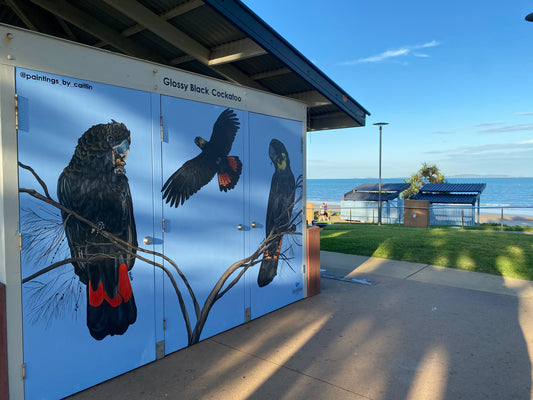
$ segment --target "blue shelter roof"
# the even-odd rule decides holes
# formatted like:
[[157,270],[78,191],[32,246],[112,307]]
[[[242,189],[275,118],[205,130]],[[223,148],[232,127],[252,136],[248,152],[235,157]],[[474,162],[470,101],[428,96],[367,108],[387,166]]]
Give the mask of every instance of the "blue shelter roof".
[[[343,196],[343,200],[366,201],[379,201],[379,193],[359,192],[348,192]],[[395,193],[381,192],[381,201],[389,201],[394,199],[398,197],[399,193],[393,192]]]
[[[382,183],[381,188],[382,192],[401,192],[409,188],[411,184],[405,183]],[[379,189],[379,183],[366,183],[358,186],[351,191],[366,192],[377,192]]]
[[[343,195],[343,200],[368,201],[379,201],[379,183],[366,183],[360,185]],[[388,201],[396,199],[400,194],[403,191],[409,188],[410,184],[406,183],[383,183],[381,186],[381,201]]]
[[413,198],[415,200],[422,200],[429,201],[430,203],[453,204],[470,204],[474,205],[477,200],[486,187],[486,183],[462,183],[456,184],[438,183],[424,185]]
[[430,192],[467,193],[477,193],[481,194],[484,190],[487,185],[484,183],[461,183],[457,184],[439,183],[425,184],[419,191],[423,193],[426,192]]

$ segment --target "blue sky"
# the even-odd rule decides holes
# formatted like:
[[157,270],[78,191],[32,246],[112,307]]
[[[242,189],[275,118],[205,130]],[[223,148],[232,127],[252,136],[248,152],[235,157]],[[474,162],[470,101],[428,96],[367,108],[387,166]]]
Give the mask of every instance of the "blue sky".
[[308,133],[307,178],[357,178],[378,177],[379,130],[373,123],[384,121],[390,123],[383,130],[382,177],[406,177],[418,170],[423,162],[436,163],[445,175],[533,176],[533,23],[525,21],[525,16],[533,11],[533,0],[494,1],[470,1],[384,0],[380,1],[340,0],[328,2],[316,0],[243,0],[249,7],[372,114],[364,127]]

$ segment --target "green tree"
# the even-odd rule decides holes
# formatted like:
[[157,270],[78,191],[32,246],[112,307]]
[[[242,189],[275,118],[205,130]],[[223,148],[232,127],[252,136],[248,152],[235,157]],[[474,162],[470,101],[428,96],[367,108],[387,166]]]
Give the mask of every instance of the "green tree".
[[409,183],[411,186],[407,190],[402,193],[401,197],[405,199],[410,199],[414,197],[418,192],[423,185],[430,183],[447,183],[442,173],[436,164],[430,165],[424,161],[421,168],[416,173],[412,174],[410,178],[404,180],[405,183]]

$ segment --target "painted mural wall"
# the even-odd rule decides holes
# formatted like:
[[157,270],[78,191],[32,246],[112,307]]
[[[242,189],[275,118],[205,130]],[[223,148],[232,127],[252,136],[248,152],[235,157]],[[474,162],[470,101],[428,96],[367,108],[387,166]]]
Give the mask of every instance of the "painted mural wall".
[[58,398],[76,392],[192,344],[302,298],[303,292],[302,257],[302,122],[204,103],[34,71],[17,68],[19,181],[22,247],[24,361],[26,365],[26,398]]

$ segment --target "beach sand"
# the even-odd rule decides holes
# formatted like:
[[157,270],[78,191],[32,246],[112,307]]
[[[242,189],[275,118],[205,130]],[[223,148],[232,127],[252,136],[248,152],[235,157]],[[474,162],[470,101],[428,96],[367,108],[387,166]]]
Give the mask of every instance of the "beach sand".
[[[503,224],[509,226],[533,226],[533,217],[527,216],[508,214],[504,213],[503,220]],[[490,223],[501,224],[501,214],[487,213],[480,213],[480,223]],[[341,209],[340,205],[328,205],[328,211],[330,214],[335,213],[340,213]],[[319,211],[321,203],[313,203],[314,211]],[[338,221],[342,221],[339,215],[338,217],[331,217],[331,221],[335,222]]]
[[[528,216],[516,215],[509,214],[509,215],[504,214],[503,219],[503,224],[510,226],[533,226],[533,217]],[[502,220],[501,214],[480,213],[480,223],[492,223],[501,224]]]

